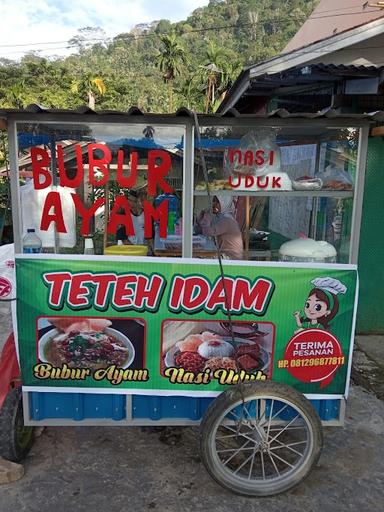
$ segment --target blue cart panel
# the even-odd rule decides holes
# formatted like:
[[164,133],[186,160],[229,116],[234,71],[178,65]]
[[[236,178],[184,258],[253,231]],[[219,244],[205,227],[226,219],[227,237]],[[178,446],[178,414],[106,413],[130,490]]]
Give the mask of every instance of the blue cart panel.
[[[29,392],[24,394],[24,410],[26,423],[32,425],[65,425],[74,424],[99,425],[103,424],[117,425],[121,424],[144,425],[152,424],[165,425],[185,425],[198,423],[201,419],[213,398],[195,397],[127,395],[107,394],[73,393]],[[342,424],[343,419],[344,401],[339,399],[327,399],[323,400],[311,400],[312,404],[317,411],[323,423],[330,425]]]

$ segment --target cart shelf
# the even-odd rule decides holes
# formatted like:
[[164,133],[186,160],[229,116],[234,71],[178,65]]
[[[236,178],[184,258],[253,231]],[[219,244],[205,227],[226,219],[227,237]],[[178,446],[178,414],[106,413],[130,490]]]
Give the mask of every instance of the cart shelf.
[[[305,198],[312,197],[320,197],[343,198],[351,198],[355,195],[353,190],[346,191],[338,190],[296,191],[276,191],[266,190],[258,191],[252,190],[248,191],[235,189],[233,190],[211,190],[209,194],[214,195],[217,193],[221,195],[250,196],[263,197],[301,197]],[[198,191],[194,191],[195,196],[207,196],[207,190],[200,190]]]

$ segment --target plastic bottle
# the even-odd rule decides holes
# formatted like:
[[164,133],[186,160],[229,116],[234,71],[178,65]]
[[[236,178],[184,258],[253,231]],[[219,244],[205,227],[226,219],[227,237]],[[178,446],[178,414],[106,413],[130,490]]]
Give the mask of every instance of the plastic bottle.
[[343,207],[342,203],[338,202],[337,206],[334,212],[334,216],[332,220],[332,223],[334,238],[333,238],[335,242],[339,240],[340,240],[342,231],[343,219]]
[[175,235],[180,236],[182,236],[182,219],[181,217],[176,221],[175,226]]
[[42,244],[42,242],[40,238],[36,235],[35,230],[36,229],[29,228],[28,230],[27,228],[27,233],[23,238],[23,252],[28,254],[39,253],[41,252]]
[[179,200],[176,195],[171,194],[167,194],[165,193],[160,195],[155,199],[155,203],[156,209],[163,201],[168,201],[168,213],[172,213],[171,212],[175,214],[174,216],[176,220],[179,218],[180,206]]
[[167,234],[170,235],[175,233],[175,231],[176,216],[175,212],[171,211],[168,213],[168,217]]
[[164,193],[155,198],[155,204],[156,208],[165,201],[169,202],[168,203],[168,213],[167,234],[170,235],[175,234],[175,227],[176,223],[180,216],[180,205],[179,200],[176,196],[172,194],[168,194]]

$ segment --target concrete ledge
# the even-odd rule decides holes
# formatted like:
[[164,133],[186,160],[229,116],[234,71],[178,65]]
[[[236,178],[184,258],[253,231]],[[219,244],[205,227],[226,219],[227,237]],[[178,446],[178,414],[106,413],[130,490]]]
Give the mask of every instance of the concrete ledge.
[[352,369],[352,379],[355,384],[359,385],[365,389],[372,392],[380,399],[384,400],[384,336],[378,336],[370,335],[364,336],[360,335],[356,337],[355,348],[353,356]]
[[13,482],[18,480],[22,478],[24,474],[24,467],[20,464],[8,461],[0,457],[0,484],[5,484]]
[[361,335],[357,335],[355,341],[356,339],[356,344],[359,349],[365,352],[368,357],[379,365],[384,366],[384,335],[367,335],[365,336]]

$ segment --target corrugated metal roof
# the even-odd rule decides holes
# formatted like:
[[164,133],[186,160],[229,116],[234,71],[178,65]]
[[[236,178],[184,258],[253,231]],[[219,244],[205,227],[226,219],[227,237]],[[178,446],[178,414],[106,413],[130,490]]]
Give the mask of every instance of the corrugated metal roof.
[[[350,64],[349,65],[339,64],[327,64],[319,63],[317,64],[310,64],[309,67],[316,70],[320,71],[329,72],[343,73],[370,74],[379,74],[382,69],[383,71],[384,66],[377,67],[377,66],[354,65]],[[306,66],[299,66],[300,69]]]
[[[199,119],[210,118],[222,118],[233,117],[241,119],[268,119],[272,118],[291,119],[319,119],[323,118],[338,119],[352,119],[361,120],[384,121],[384,111],[379,111],[355,114],[351,113],[340,113],[340,110],[328,108],[318,112],[297,112],[293,113],[285,109],[277,109],[265,114],[242,114],[233,108],[228,110],[225,114],[198,114]],[[194,112],[186,108],[180,108],[174,114],[145,112],[137,107],[131,107],[128,111],[106,110],[93,110],[87,107],[80,107],[76,109],[56,109],[46,108],[40,105],[33,104],[23,109],[0,109],[0,117],[6,118],[10,115],[15,114],[50,114],[59,116],[66,115],[112,116],[116,115],[126,117],[147,116],[162,118],[167,117],[171,118],[178,117],[186,117],[190,118],[194,116]]]
[[341,113],[336,109],[328,109],[328,108],[321,111],[312,113],[304,112],[290,112],[285,109],[276,109],[264,115],[252,114],[241,114],[235,109],[230,109],[227,113],[222,116],[218,114],[217,117],[228,117],[230,114],[232,117],[243,118],[271,118],[294,119],[319,119],[323,118],[338,119],[348,119],[380,121],[380,122],[384,120],[384,111],[378,111],[359,114]]
[[[299,48],[291,49],[287,46],[282,53],[253,65],[243,68],[222,102],[218,108],[219,111],[224,111],[230,106],[235,105],[247,88],[250,77],[261,76],[263,72],[272,73],[274,68],[287,69],[294,67],[290,62],[299,60],[301,66],[311,65],[311,61],[326,57],[340,50],[340,42],[346,48],[352,45],[352,36],[356,35],[354,31],[362,31],[357,27],[353,27],[340,32],[336,32],[332,35],[318,41],[312,41]],[[361,26],[366,26],[367,31],[375,26],[376,30],[374,34],[363,32],[359,34],[359,41],[365,42],[378,34],[377,24],[380,29],[380,34],[384,34],[384,11],[380,9],[380,16],[372,21],[368,22],[364,22]],[[320,54],[315,52],[322,52],[322,57]],[[355,38],[353,45],[357,42]],[[365,47],[368,51],[369,46]]]
[[[283,87],[286,85],[290,85],[285,78],[289,75],[291,78],[295,73],[299,76],[300,71],[305,68],[310,68],[313,75],[318,74],[324,74],[329,76],[329,81],[352,78],[362,78],[380,76],[384,68],[384,66],[379,67],[373,66],[333,64],[326,64],[320,63],[318,64],[304,64],[299,66],[289,67],[283,71],[275,73],[265,73],[253,78],[250,77],[250,68],[244,68],[228,92],[225,98],[219,107],[218,111],[222,112],[226,109],[228,104],[236,104],[244,94],[252,88],[263,87],[267,81],[271,81],[270,88],[277,87]],[[302,75],[302,79],[305,79],[309,86],[311,82],[311,74],[306,75]],[[316,84],[316,76],[313,76],[313,83]],[[235,96],[239,93],[238,97]]]
[[290,87],[297,84],[309,86],[316,85],[323,88],[325,81],[331,83],[351,79],[374,78],[379,76],[384,67],[367,66],[324,64],[320,63],[306,66],[299,66],[293,67],[281,72],[273,73],[265,73],[249,80],[248,90],[261,90],[268,89],[272,91],[278,88]]
[[145,112],[133,105],[128,111],[108,110],[94,110],[85,105],[74,109],[61,109],[44,107],[44,106],[36,104],[29,104],[26,108],[20,109],[12,108],[4,109],[0,109],[0,117],[5,117],[11,114],[21,113],[48,114],[68,114],[91,115],[112,115],[135,116],[154,115],[174,117],[190,117],[194,114],[186,108],[181,108],[172,114],[163,113],[165,114],[155,114]]

